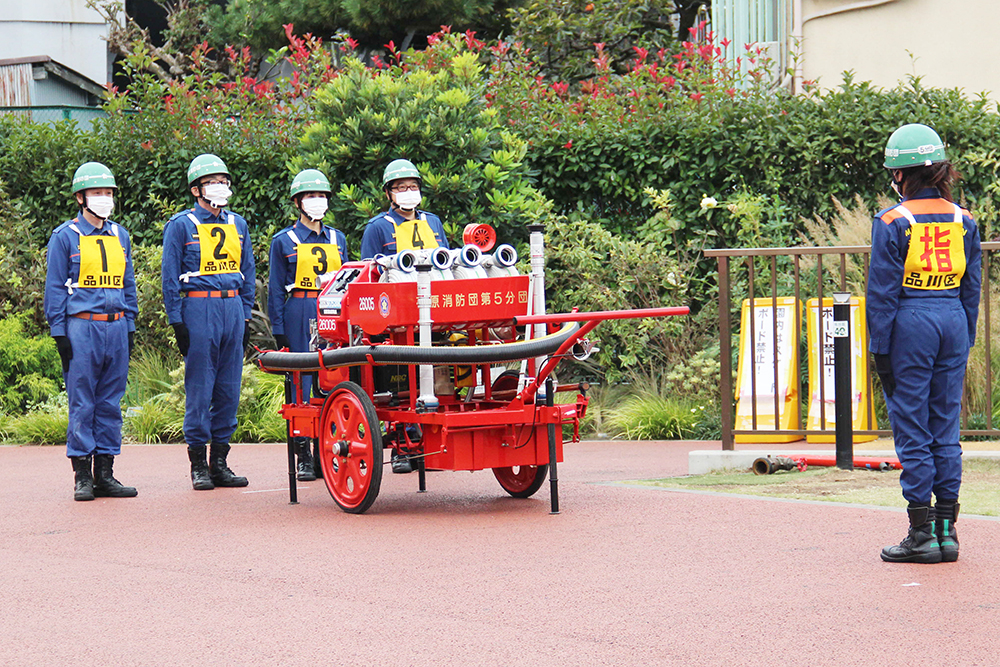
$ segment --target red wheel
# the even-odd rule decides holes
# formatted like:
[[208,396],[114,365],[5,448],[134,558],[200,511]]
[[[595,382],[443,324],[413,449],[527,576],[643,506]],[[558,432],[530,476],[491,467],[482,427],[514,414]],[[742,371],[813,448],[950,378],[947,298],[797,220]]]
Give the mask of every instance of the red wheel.
[[323,409],[320,437],[320,459],[325,483],[333,499],[346,512],[359,514],[365,512],[377,498],[382,478],[383,448],[380,424],[371,400],[357,384],[347,381],[336,385],[327,399]]
[[528,498],[538,491],[544,482],[547,474],[547,465],[531,466],[518,466],[502,468],[492,468],[493,472],[500,484],[511,496],[519,498]]
[[[492,469],[495,476],[502,487],[513,497],[526,498],[531,496],[538,491],[544,482],[547,472],[547,465],[540,466],[522,466],[498,468]],[[511,391],[516,389],[519,375],[517,371],[507,370],[500,374],[494,381],[491,388],[491,392],[504,391]]]

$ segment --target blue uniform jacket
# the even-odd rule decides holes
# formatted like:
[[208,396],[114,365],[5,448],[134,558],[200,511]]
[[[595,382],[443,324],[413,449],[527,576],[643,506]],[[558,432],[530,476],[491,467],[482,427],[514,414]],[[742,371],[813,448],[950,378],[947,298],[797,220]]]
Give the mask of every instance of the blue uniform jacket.
[[297,260],[297,245],[288,232],[293,231],[299,242],[304,244],[329,243],[335,238],[340,254],[341,263],[346,263],[349,259],[346,249],[346,236],[341,232],[325,225],[321,229],[322,234],[317,234],[299,221],[293,225],[285,228],[275,234],[270,247],[270,268],[268,298],[268,310],[273,334],[284,334],[284,305],[288,292],[288,286],[293,284],[296,276]]
[[[953,239],[925,234],[925,238],[912,238],[911,222],[901,207],[910,212],[915,223],[956,222],[956,205],[942,198],[934,187],[919,191],[915,196],[877,214],[872,226],[872,242],[866,310],[870,338],[869,349],[873,354],[888,354],[895,319],[900,299],[933,298],[951,297],[960,299],[966,314],[970,348],[975,340],[981,285],[981,255],[979,229],[967,210],[958,209],[963,229],[963,239]],[[928,266],[948,260],[951,244],[963,242],[966,265],[965,271],[958,284],[950,285],[945,282],[933,289],[922,289],[908,286],[921,283],[923,274],[906,275],[905,265],[911,242],[924,244],[921,253]]]
[[[255,270],[252,245],[248,225],[244,217],[223,209],[217,217],[197,203],[193,208],[176,213],[165,225],[163,235],[163,254],[161,270],[161,282],[164,303],[170,325],[182,322],[181,311],[181,292],[209,290],[238,290],[243,302],[244,319],[251,320],[255,294]],[[197,237],[195,223],[191,220],[190,213],[201,223],[227,224],[231,221],[235,225],[240,239],[241,255],[239,272],[208,275],[194,275],[200,268],[200,241]]]
[[[370,259],[378,255],[391,255],[396,253],[395,229],[394,224],[399,225],[406,221],[396,210],[391,210],[373,217],[369,220],[364,231],[361,244],[361,259]],[[439,217],[434,214],[420,210],[416,210],[417,217],[424,216],[440,247],[449,248],[447,237],[442,223]]]
[[[129,234],[123,227],[109,220],[105,221],[100,231],[86,221],[81,213],[75,219],[63,223],[52,232],[47,248],[47,272],[44,299],[44,312],[50,327],[50,336],[66,336],[66,317],[80,313],[94,313],[109,314],[124,312],[128,325],[128,331],[135,331],[135,318],[138,314],[137,297],[132,260],[132,252]],[[77,288],[80,268],[80,234],[73,230],[71,224],[86,236],[104,235],[111,236],[117,234],[125,253],[125,269],[122,288]]]

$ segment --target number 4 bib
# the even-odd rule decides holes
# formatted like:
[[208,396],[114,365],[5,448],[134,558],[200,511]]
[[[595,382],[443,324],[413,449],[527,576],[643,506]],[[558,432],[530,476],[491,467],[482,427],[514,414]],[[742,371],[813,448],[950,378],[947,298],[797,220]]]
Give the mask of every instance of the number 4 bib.
[[437,248],[439,244],[425,217],[421,215],[419,219],[404,222],[398,225],[394,223],[394,236],[397,252],[404,250],[425,249]]
[[239,272],[241,256],[241,245],[238,233],[234,224],[209,224],[196,224],[200,247],[200,265],[199,270],[201,275],[212,275]]

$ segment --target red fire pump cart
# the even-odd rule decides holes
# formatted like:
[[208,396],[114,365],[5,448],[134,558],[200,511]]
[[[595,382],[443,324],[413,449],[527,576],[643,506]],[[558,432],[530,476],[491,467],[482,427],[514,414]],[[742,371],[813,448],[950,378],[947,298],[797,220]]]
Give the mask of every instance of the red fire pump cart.
[[[404,250],[392,256],[344,264],[332,278],[323,282],[317,306],[317,331],[328,347],[307,353],[265,351],[257,360],[263,372],[286,373],[286,403],[280,411],[288,423],[288,457],[291,503],[297,501],[292,437],[316,438],[324,481],[335,502],[347,513],[363,513],[373,504],[381,488],[384,448],[410,460],[417,469],[420,492],[426,489],[425,470],[492,470],[503,490],[515,497],[533,496],[549,475],[552,513],[559,512],[556,463],[562,460],[562,425],[572,424],[574,442],[587,406],[586,385],[554,385],[551,373],[560,360],[570,355],[585,359],[592,347],[584,336],[603,320],[687,315],[687,307],[546,314],[544,303],[544,249],[541,225],[530,227],[531,274],[519,275],[513,267],[518,257],[510,245],[494,247],[495,234],[488,225],[470,225],[465,231],[466,246],[457,250]],[[303,397],[302,377],[311,374],[326,398]],[[575,403],[555,405],[555,392],[579,390]]]

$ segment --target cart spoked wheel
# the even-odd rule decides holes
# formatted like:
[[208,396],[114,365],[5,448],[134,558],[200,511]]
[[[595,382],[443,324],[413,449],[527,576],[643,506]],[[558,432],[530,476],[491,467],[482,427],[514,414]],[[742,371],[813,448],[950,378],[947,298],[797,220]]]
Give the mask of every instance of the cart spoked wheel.
[[519,498],[527,498],[536,493],[545,481],[548,465],[533,466],[529,465],[527,466],[517,466],[501,468],[492,468],[493,472],[500,484],[511,496]]
[[[539,466],[529,465],[498,468],[492,468],[493,473],[504,490],[514,497],[521,498],[526,498],[531,496],[539,490],[545,480],[548,466],[544,465]],[[519,376],[517,371],[507,370],[497,377],[492,384],[491,392],[503,392],[516,390]]]
[[346,512],[359,514],[365,512],[377,498],[382,478],[383,446],[380,425],[374,406],[362,388],[353,382],[346,381],[336,385],[325,402],[321,419],[320,446],[321,467],[326,485],[335,502]]

